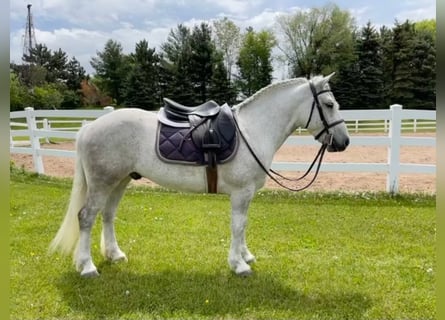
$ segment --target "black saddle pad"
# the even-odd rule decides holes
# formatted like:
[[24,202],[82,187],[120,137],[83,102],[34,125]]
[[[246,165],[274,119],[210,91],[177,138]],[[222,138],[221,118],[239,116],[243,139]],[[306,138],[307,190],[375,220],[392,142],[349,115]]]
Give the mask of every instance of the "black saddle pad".
[[[208,161],[206,153],[198,144],[194,142],[190,133],[190,128],[181,128],[171,126],[158,122],[158,129],[156,145],[156,150],[160,159],[166,162],[173,163],[178,163],[196,165],[207,165]],[[231,141],[223,141],[221,148],[214,151],[216,156],[217,163],[219,164],[230,161],[233,157],[238,147],[238,138],[236,134]]]

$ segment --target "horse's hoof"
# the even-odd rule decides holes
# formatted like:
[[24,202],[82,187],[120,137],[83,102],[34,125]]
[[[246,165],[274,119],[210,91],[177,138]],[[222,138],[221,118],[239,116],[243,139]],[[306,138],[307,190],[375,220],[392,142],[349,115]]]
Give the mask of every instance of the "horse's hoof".
[[251,264],[256,262],[256,258],[253,256],[249,256],[251,257],[246,257],[245,261],[247,264]]
[[248,277],[252,275],[253,273],[253,272],[250,268],[249,270],[245,270],[235,274],[238,276],[241,277]]
[[111,260],[113,263],[128,262],[128,259],[125,254],[114,258]]
[[80,274],[82,278],[94,278],[99,277],[100,274],[99,273],[97,270],[95,270],[91,271],[83,272]]

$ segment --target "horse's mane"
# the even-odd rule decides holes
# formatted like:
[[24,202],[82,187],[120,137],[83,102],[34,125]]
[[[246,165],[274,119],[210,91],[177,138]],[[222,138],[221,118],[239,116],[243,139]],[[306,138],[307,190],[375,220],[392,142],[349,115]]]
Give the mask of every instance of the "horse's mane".
[[[304,77],[300,77],[298,78],[294,78],[288,79],[273,83],[259,90],[251,96],[247,98],[235,107],[239,108],[238,109],[243,107],[243,106],[247,105],[256,100],[261,96],[273,89],[280,87],[284,87],[292,85],[300,85],[306,83],[307,83],[308,79]],[[313,76],[315,77],[311,77],[311,79],[315,80],[315,81],[322,76]]]

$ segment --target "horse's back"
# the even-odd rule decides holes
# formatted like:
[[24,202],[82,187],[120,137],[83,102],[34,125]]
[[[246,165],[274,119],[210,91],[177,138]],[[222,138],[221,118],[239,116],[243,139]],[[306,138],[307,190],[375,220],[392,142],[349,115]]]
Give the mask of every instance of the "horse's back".
[[78,134],[76,144],[77,154],[82,160],[87,169],[95,170],[99,170],[103,169],[112,174],[111,169],[113,166],[118,171],[125,172],[132,169],[140,159],[140,154],[143,152],[147,154],[151,153],[152,147],[156,138],[156,130],[157,122],[155,113],[146,111],[139,109],[119,109],[96,119],[82,128]]
[[106,141],[108,143],[120,143],[127,142],[131,143],[134,137],[140,137],[141,135],[155,133],[156,127],[156,114],[154,113],[139,109],[120,109],[100,117],[80,129],[77,139],[79,145],[85,143],[102,143]]

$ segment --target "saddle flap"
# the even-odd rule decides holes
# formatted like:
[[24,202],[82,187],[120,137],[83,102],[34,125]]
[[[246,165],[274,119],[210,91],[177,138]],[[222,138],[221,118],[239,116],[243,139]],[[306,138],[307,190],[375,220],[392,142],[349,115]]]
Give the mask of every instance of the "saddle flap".
[[226,104],[221,107],[221,111],[216,119],[216,123],[217,131],[219,132],[226,142],[230,143],[234,138],[236,133],[236,128],[234,122],[232,110],[231,111],[230,107]]

